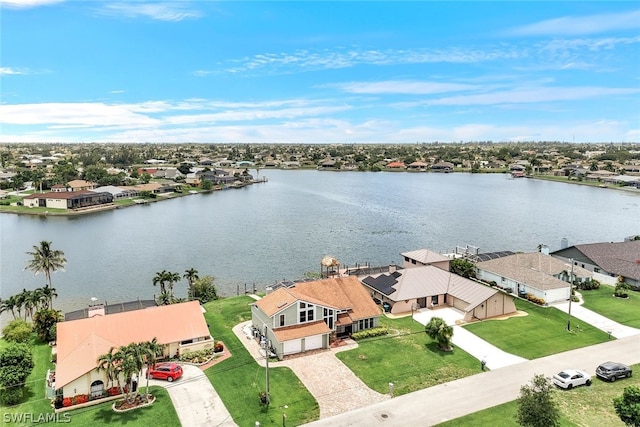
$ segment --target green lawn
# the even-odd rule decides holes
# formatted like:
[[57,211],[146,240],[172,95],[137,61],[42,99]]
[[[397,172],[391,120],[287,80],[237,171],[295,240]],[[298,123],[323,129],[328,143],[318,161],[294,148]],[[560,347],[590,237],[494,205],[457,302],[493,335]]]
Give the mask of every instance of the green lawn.
[[281,426],[283,414],[287,416],[286,425],[299,425],[319,419],[319,408],[317,402],[295,375],[289,368],[269,368],[271,404],[267,410],[259,404],[258,393],[265,390],[266,370],[259,366],[231,330],[232,327],[251,318],[250,305],[254,300],[246,296],[241,296],[210,302],[205,305],[206,310],[205,317],[214,339],[223,341],[232,354],[232,357],[209,368],[205,372],[237,424],[241,426],[253,425],[259,420],[262,426]]
[[[630,385],[640,386],[640,376],[636,375],[630,379],[621,380],[614,383],[605,382],[595,378],[591,387],[581,387],[568,391],[556,389],[555,398],[561,412],[561,426],[608,426],[613,427],[618,426],[623,427],[624,425],[615,413],[612,402],[613,398],[622,395],[623,389]],[[510,402],[437,425],[444,427],[457,427],[490,425],[494,427],[518,427],[514,417],[517,410],[517,401]],[[640,370],[640,364],[633,366],[634,372]]]
[[522,300],[515,300],[517,309],[528,312],[528,316],[520,317],[513,317],[506,320],[488,320],[474,323],[464,326],[469,331],[505,351],[528,359],[532,359],[604,342],[610,339],[606,333],[579,320],[572,317],[571,323],[572,327],[571,334],[566,330],[567,322],[567,314],[552,307],[541,307]]
[[640,328],[640,292],[628,291],[629,299],[622,299],[613,297],[614,287],[603,285],[597,290],[580,291],[584,300],[583,306],[619,323],[632,327]]
[[425,334],[423,326],[409,317],[390,319],[383,316],[380,324],[389,327],[396,335],[372,338],[358,341],[358,348],[343,352],[337,353],[337,357],[341,360],[361,379],[371,388],[381,393],[388,393],[389,382],[394,383],[394,394],[400,395],[481,372],[478,361],[459,347],[450,352],[445,352],[438,349],[436,343]]

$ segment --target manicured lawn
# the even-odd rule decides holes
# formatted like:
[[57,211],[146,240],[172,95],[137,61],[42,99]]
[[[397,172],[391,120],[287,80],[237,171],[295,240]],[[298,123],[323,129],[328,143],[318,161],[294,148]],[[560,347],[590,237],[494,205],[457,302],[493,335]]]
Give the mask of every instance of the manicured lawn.
[[583,306],[619,323],[632,327],[640,328],[640,292],[628,291],[629,299],[622,299],[613,297],[614,288],[606,285],[601,285],[599,289],[586,291],[580,291],[584,300]]
[[[616,414],[612,402],[613,398],[622,395],[623,389],[630,385],[640,386],[640,376],[637,375],[631,378],[610,383],[595,378],[591,387],[581,387],[568,391],[556,389],[555,398],[561,412],[561,426],[624,426]],[[518,427],[514,417],[517,410],[517,400],[503,404],[437,425],[444,427],[454,427],[490,425],[494,427]],[[640,369],[640,364],[633,367],[635,373]]]
[[409,317],[397,319],[389,319],[383,316],[380,324],[387,326],[392,330],[398,331],[399,335],[372,338],[358,341],[359,347],[348,351],[337,353],[337,357],[341,360],[361,379],[371,388],[381,393],[389,393],[389,383],[394,383],[394,395],[404,394],[481,372],[478,361],[460,348],[455,348],[450,352],[445,352],[438,349],[436,343],[425,334],[423,326]]
[[232,331],[232,327],[251,318],[250,305],[254,300],[246,296],[241,296],[211,302],[205,305],[206,310],[205,317],[214,339],[223,341],[232,354],[232,357],[209,368],[205,372],[237,424],[241,426],[255,425],[256,420],[263,426],[281,426],[283,414],[287,414],[286,425],[298,425],[319,419],[319,408],[317,402],[291,370],[283,367],[269,369],[271,404],[267,410],[259,404],[258,393],[265,390],[266,370],[258,365]]
[[606,333],[579,320],[572,317],[572,332],[570,333],[566,330],[567,320],[567,314],[552,307],[540,307],[525,301],[516,300],[516,306],[518,310],[526,311],[529,315],[522,317],[515,317],[504,320],[488,320],[474,323],[464,326],[469,331],[505,351],[529,359],[533,359],[607,341],[609,337]]

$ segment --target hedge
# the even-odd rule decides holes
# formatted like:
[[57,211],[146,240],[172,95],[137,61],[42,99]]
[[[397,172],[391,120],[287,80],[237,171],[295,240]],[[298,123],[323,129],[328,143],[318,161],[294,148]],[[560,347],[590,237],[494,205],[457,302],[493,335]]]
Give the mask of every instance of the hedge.
[[385,335],[389,332],[387,327],[381,326],[373,328],[353,333],[351,336],[352,339],[357,340]]

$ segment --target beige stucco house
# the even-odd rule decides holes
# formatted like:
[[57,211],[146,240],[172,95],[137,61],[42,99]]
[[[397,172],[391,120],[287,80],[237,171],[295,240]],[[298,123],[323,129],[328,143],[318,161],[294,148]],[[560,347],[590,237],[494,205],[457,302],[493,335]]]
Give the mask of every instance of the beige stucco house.
[[107,383],[105,373],[96,371],[97,360],[100,356],[109,352],[112,347],[118,348],[136,342],[150,341],[155,337],[160,345],[164,345],[164,356],[171,356],[213,347],[215,342],[211,336],[198,301],[182,303],[148,308],[120,313],[104,315],[98,310],[92,310],[93,317],[57,323],[57,362],[55,376],[55,391],[62,390],[63,397],[72,397],[79,394],[99,393],[106,389]]

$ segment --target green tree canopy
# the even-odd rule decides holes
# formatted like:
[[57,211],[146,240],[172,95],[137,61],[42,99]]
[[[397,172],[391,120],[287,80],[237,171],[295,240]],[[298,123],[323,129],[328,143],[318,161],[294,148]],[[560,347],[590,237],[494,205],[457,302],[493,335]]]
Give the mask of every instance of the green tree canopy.
[[476,278],[476,273],[475,264],[468,260],[463,258],[458,258],[450,261],[450,271],[463,277],[470,278]]
[[44,273],[46,280],[46,286],[51,287],[51,273],[59,270],[63,270],[67,261],[62,251],[52,249],[51,242],[45,241],[41,241],[39,245],[33,247],[33,251],[26,253],[32,257],[28,262],[25,268],[32,271],[36,275],[41,272]]
[[425,333],[431,338],[437,342],[439,347],[443,350],[450,351],[451,349],[451,339],[453,335],[453,327],[446,324],[446,323],[442,318],[438,317],[433,317],[425,327]]
[[633,385],[635,386],[629,386],[624,388],[622,396],[614,398],[614,402],[613,402],[616,413],[625,424],[625,425],[635,427],[640,427],[640,387]]
[[519,396],[517,400],[518,407],[516,415],[516,420],[519,425],[526,427],[555,427],[559,426],[560,413],[557,405],[553,398],[553,386],[550,380],[543,375],[538,374],[533,377],[530,383],[521,387]]
[[2,386],[2,400],[7,405],[13,405],[19,402],[22,398],[22,392],[25,386],[25,381],[30,374],[34,366],[33,357],[30,349],[28,345],[24,343],[10,343],[0,351],[0,386]]

